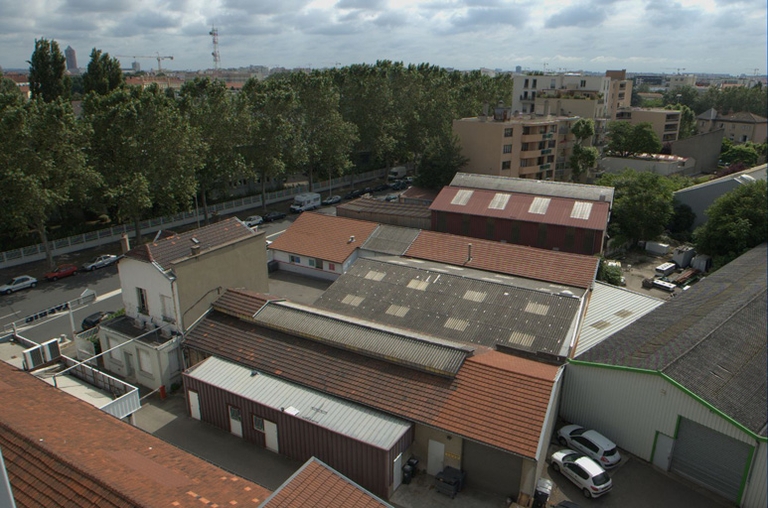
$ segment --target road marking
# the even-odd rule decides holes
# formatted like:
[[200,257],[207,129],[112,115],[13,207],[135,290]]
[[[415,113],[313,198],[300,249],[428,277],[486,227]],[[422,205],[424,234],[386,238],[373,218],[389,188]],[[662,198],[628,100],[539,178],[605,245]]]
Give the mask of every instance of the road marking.
[[268,239],[273,237],[278,236],[285,232],[286,231],[285,229],[275,233],[271,234],[266,237]]
[[4,316],[0,317],[0,320],[10,317],[12,317],[18,315],[20,311],[16,311],[12,313]]
[[122,290],[121,289],[117,289],[117,290],[112,291],[99,296],[98,295],[95,301],[95,302],[99,302],[113,297],[118,295],[121,294]]

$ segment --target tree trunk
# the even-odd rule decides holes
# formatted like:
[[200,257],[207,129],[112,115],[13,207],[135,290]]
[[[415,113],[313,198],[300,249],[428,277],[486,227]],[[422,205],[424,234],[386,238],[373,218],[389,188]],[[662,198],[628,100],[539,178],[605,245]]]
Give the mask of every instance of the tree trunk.
[[137,246],[142,244],[141,239],[140,221],[140,217],[136,216],[135,218],[134,216],[135,239],[136,245]]
[[37,225],[37,229],[46,254],[46,262],[49,269],[55,268],[51,247],[47,239],[47,233],[44,221],[38,221]]
[[202,204],[204,216],[204,223],[206,226],[210,224],[209,219],[208,209],[207,198],[207,192],[203,191],[201,195],[202,200]]

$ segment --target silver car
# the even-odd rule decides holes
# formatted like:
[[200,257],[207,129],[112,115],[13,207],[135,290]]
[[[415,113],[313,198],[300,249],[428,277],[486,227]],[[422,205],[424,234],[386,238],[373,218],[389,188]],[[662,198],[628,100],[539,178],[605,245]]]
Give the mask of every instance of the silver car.
[[107,255],[102,255],[95,258],[82,266],[82,269],[86,271],[91,271],[111,265],[118,261],[118,257],[114,255],[109,254]]
[[37,279],[33,277],[27,275],[23,275],[14,278],[4,285],[0,286],[0,294],[4,294],[6,295],[22,289],[30,288],[34,288],[37,284]]

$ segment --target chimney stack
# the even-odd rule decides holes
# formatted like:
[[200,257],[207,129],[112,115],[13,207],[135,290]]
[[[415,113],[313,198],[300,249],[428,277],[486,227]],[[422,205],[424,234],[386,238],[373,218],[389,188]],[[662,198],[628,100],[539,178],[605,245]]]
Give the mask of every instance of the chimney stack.
[[200,252],[200,242],[197,238],[193,237],[191,239],[192,244],[191,249],[191,255],[194,256],[198,255]]
[[122,233],[120,241],[121,248],[122,254],[123,254],[127,253],[130,249],[130,243],[128,235],[126,233]]

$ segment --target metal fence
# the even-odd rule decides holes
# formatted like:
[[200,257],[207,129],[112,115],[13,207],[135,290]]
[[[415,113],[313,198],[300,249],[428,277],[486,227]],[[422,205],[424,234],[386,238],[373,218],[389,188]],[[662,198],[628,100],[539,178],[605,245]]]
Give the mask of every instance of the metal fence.
[[[52,241],[49,242],[54,256],[80,251],[112,243],[118,242],[123,234],[130,235],[134,234],[135,229],[133,224],[124,224]],[[193,210],[166,217],[155,218],[139,222],[142,233],[151,233],[159,230],[189,225],[205,219],[202,210]],[[42,260],[46,257],[44,245],[41,243],[0,253],[0,269]],[[386,168],[352,176],[345,176],[328,181],[314,182],[313,192],[322,192],[332,189],[338,189],[351,184],[373,180],[386,174]],[[218,215],[231,214],[262,206],[261,194],[236,199],[208,206],[209,213]],[[268,205],[289,200],[295,195],[307,191],[307,186],[302,185],[266,194],[266,204]]]

